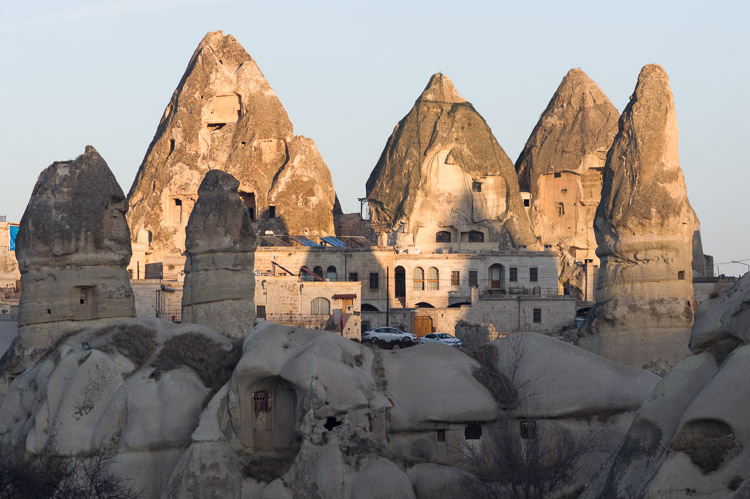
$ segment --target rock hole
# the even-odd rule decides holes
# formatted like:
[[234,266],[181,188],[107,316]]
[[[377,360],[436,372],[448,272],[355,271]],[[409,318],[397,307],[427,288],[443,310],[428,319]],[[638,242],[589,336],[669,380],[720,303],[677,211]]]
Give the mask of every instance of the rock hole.
[[685,278],[685,271],[683,270],[679,271],[678,272],[678,280],[684,280]]
[[334,428],[341,425],[343,423],[334,417],[328,417],[325,424],[324,423],[324,427],[327,431],[331,431]]

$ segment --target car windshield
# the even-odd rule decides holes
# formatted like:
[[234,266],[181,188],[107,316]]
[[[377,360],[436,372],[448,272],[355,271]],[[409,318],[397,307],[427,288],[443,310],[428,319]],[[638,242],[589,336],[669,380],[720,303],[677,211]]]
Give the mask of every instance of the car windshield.
[[451,339],[453,338],[452,335],[445,333],[439,333],[441,334],[437,334],[437,337],[441,339]]

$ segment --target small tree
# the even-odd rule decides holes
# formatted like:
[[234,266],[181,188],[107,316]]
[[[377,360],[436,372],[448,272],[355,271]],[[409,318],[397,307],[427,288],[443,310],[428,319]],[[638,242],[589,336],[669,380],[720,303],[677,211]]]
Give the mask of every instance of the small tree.
[[464,486],[477,498],[537,499],[568,485],[579,471],[581,458],[589,453],[601,451],[601,436],[596,432],[590,432],[586,436],[576,439],[563,428],[550,424],[542,428],[536,428],[536,422],[526,421],[526,431],[522,433],[521,426],[524,421],[513,416],[515,410],[523,406],[526,414],[537,412],[532,410],[536,403],[536,395],[530,390],[534,382],[542,378],[543,373],[522,372],[526,340],[522,334],[510,336],[506,342],[508,350],[504,372],[500,372],[498,351],[494,345],[488,344],[468,352],[478,360],[481,366],[473,375],[489,389],[497,401],[498,415],[496,423],[487,427],[486,434],[477,445],[464,445],[461,451],[464,456],[465,475]]
[[124,483],[111,469],[113,454],[112,448],[100,447],[95,449],[90,457],[84,460],[73,458],[44,454],[23,458],[16,457],[0,448],[0,499],[135,499],[140,495]]

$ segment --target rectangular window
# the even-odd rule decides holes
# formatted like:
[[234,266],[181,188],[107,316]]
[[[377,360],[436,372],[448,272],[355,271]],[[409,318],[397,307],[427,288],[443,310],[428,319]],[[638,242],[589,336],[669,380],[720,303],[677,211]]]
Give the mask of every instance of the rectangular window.
[[259,392],[253,392],[253,404],[254,414],[271,412],[272,406],[271,400],[271,396],[265,391]]
[[445,442],[446,434],[446,430],[437,430],[437,442]]
[[533,311],[533,322],[536,323],[541,323],[542,313],[541,309],[539,308],[534,308]]
[[459,286],[460,284],[460,272],[458,271],[452,271],[451,274],[451,285],[454,286]]
[[358,277],[358,273],[349,273],[349,281],[355,282],[359,280]]
[[269,218],[275,218],[276,214],[276,210],[275,206],[269,206]]
[[482,429],[481,424],[477,423],[468,423],[465,428],[465,440],[473,440],[480,439],[482,434]]
[[565,214],[564,203],[560,202],[558,202],[557,205],[557,212],[558,216],[562,216]]
[[509,270],[509,281],[513,282],[517,282],[518,278],[518,269],[515,267],[510,267]]
[[532,267],[531,269],[530,267],[529,280],[532,282],[537,282],[538,280],[538,270],[536,267]]
[[478,285],[478,275],[477,271],[469,271],[469,285],[475,287]]
[[377,290],[379,287],[379,274],[377,273],[370,273],[369,276],[369,288],[372,290]]
[[258,305],[256,308],[256,314],[257,318],[264,319],[266,318],[266,308],[267,307]]
[[536,439],[537,432],[537,428],[536,421],[529,420],[525,420],[520,422],[520,433],[522,439]]
[[475,192],[481,192],[482,188],[482,184],[479,182],[474,181],[472,184],[472,191]]

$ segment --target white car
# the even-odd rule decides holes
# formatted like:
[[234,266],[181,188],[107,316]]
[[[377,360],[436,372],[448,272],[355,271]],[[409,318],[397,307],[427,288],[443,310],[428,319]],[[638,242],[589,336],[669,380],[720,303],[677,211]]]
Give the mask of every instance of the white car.
[[390,348],[395,345],[406,347],[416,344],[418,340],[417,336],[411,333],[404,332],[398,329],[391,327],[379,327],[372,330],[363,332],[362,335],[362,342],[370,342],[374,345]]
[[422,337],[419,342],[420,344],[433,343],[441,343],[447,345],[458,347],[462,347],[462,341],[447,333],[435,332],[437,333],[430,333]]

